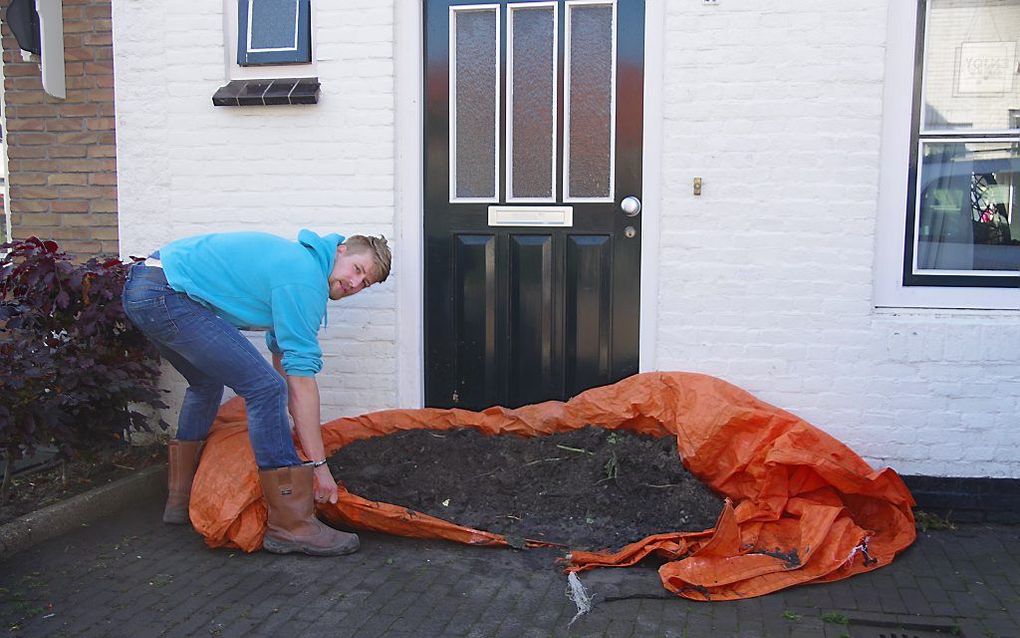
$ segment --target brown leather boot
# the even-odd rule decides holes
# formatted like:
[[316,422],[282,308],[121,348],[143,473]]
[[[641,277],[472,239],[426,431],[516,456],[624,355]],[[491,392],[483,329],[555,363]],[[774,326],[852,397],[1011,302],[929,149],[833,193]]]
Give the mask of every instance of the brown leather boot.
[[359,549],[360,543],[357,535],[340,531],[326,525],[315,517],[313,497],[313,469],[309,464],[259,471],[261,486],[268,506],[268,526],[262,545],[268,551],[275,553],[301,552],[316,556],[335,556],[353,553]]
[[189,509],[191,489],[204,441],[186,441],[174,439],[169,442],[168,447],[169,458],[168,469],[168,496],[163,517],[164,523],[177,524],[186,524],[190,522]]

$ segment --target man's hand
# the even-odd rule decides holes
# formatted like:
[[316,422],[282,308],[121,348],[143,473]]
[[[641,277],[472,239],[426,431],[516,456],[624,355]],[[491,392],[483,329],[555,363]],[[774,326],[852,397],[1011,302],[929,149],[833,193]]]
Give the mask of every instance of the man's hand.
[[337,490],[337,484],[332,475],[328,465],[322,465],[314,469],[314,481],[313,494],[316,503],[336,503],[338,499]]

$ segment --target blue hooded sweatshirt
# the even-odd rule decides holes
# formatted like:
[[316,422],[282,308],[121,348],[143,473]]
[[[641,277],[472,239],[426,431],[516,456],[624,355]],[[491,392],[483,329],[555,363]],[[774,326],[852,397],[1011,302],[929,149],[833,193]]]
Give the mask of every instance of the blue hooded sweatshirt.
[[266,233],[242,232],[208,234],[177,240],[160,249],[160,258],[169,284],[174,290],[185,293],[240,329],[267,331],[266,342],[271,351],[282,355],[282,366],[288,375],[313,376],[322,369],[322,353],[316,335],[324,318],[329,297],[328,277],[334,265],[337,247],[345,239],[337,234],[320,235],[302,228],[296,242]]

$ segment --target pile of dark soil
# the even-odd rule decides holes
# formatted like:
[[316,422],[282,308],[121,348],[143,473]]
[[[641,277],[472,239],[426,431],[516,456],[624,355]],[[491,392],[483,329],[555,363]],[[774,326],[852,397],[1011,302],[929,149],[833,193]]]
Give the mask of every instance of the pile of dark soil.
[[119,445],[115,447],[83,453],[79,457],[61,463],[57,462],[39,470],[13,475],[9,489],[8,502],[0,507],[0,525],[24,515],[121,478],[146,467],[166,461],[166,449],[164,445],[138,446]]
[[673,437],[658,439],[593,426],[572,432],[532,438],[512,436],[489,437],[468,429],[442,433],[420,429],[352,443],[333,456],[329,464],[335,476],[352,492],[365,498],[400,505],[466,526],[507,535],[514,540],[525,538],[564,544],[574,549],[616,549],[654,533],[702,530],[714,526],[722,501],[681,465]]

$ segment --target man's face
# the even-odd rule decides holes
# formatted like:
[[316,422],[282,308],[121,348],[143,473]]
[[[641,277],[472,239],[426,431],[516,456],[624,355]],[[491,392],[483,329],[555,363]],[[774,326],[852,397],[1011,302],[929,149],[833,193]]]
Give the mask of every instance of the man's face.
[[338,300],[344,297],[352,295],[366,288],[374,283],[371,275],[373,266],[373,261],[369,252],[354,254],[348,252],[346,245],[341,244],[338,248],[334,267],[329,275],[329,295],[331,300]]

